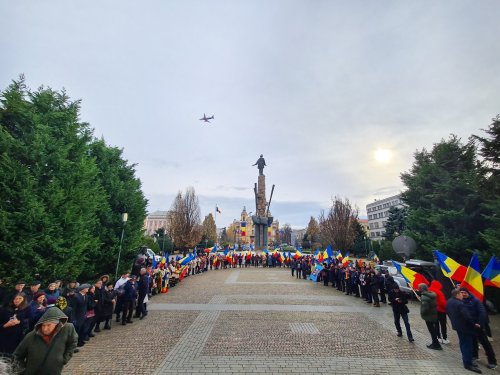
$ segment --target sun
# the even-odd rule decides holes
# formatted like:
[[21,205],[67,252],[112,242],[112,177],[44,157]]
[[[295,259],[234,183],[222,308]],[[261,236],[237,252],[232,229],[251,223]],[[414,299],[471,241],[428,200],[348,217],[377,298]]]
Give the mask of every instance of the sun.
[[390,161],[392,157],[392,151],[388,149],[377,149],[375,152],[375,160],[380,163],[386,163]]

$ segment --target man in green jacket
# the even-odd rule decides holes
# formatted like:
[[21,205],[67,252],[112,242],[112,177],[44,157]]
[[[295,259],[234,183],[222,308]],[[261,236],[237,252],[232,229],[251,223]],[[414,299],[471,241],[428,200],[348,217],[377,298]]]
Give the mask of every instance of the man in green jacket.
[[23,375],[56,375],[61,374],[64,365],[68,363],[77,345],[78,336],[72,323],[67,323],[68,318],[58,307],[52,307],[47,310],[35,326],[34,330],[27,334],[16,349],[13,355],[14,359],[21,367],[25,368]]
[[431,344],[427,345],[428,348],[436,350],[443,350],[438,340],[437,333],[437,323],[438,319],[437,306],[437,297],[435,293],[428,290],[428,286],[422,283],[418,285],[419,293],[421,297],[421,307],[420,311],[422,319],[426,322],[427,327],[431,335],[432,340]]

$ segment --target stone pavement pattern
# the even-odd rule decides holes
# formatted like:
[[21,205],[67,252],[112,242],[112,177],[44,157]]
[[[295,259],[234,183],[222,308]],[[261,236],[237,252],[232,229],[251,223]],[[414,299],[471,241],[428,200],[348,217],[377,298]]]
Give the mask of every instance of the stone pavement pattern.
[[[428,332],[418,313],[419,306],[416,302],[410,306],[410,319],[416,342],[412,344],[405,338],[396,338],[390,306],[375,308],[354,297],[346,296],[334,289],[318,283],[292,278],[288,269],[243,268],[213,271],[189,277],[166,294],[154,297],[148,307],[150,313],[143,321],[135,320],[132,325],[123,326],[115,324],[112,329],[98,334],[76,354],[65,369],[65,374],[178,374],[229,373],[237,374],[272,373],[289,374],[296,373],[353,374],[471,374],[462,367],[456,334],[450,331],[450,344],[440,353],[424,347],[430,341]],[[485,364],[484,353],[480,352],[480,363]]]

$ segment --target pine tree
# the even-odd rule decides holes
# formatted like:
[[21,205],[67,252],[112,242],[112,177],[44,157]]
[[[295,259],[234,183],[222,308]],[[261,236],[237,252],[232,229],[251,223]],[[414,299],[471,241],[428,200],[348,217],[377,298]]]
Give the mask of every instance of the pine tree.
[[471,143],[464,144],[455,136],[451,136],[449,140],[443,140],[434,146],[431,153],[424,149],[415,153],[415,161],[410,171],[401,174],[401,178],[407,189],[402,195],[402,199],[409,207],[407,222],[407,229],[404,233],[413,237],[419,246],[418,255],[425,259],[432,259],[432,249],[439,249],[456,260],[468,263],[472,250],[484,250],[485,245],[478,233],[485,228],[485,223],[481,206],[482,200],[478,190],[484,181],[484,171],[478,164],[475,146]]

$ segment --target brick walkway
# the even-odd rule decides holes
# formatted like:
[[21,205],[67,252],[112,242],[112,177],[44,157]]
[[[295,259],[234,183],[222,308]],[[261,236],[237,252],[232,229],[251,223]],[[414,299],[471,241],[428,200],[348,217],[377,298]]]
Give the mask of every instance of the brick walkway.
[[[76,354],[65,369],[65,374],[175,374],[232,373],[236,374],[273,373],[287,374],[296,373],[353,374],[471,374],[462,368],[456,334],[451,332],[450,337],[451,343],[441,353],[425,348],[430,340],[426,327],[419,315],[417,302],[410,305],[410,321],[416,342],[412,344],[405,338],[396,338],[390,307],[375,308],[354,297],[346,296],[334,289],[318,283],[292,278],[288,269],[244,269],[211,271],[205,274],[189,277],[167,294],[154,297],[149,306],[150,314],[145,319],[126,326],[114,325],[112,329],[98,334]],[[484,352],[480,352],[480,366],[485,364]],[[491,326],[496,329],[496,319]],[[491,371],[482,366],[485,373]]]

